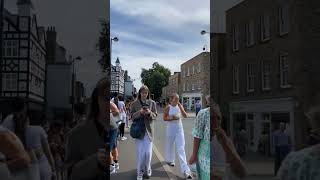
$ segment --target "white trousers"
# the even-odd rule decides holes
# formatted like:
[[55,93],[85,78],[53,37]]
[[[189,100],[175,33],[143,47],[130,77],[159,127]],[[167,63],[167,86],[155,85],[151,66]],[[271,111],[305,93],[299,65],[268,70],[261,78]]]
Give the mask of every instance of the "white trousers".
[[175,147],[178,154],[178,156],[180,167],[181,172],[184,173],[185,171],[190,172],[190,169],[187,163],[185,149],[185,142],[183,126],[181,121],[179,122],[167,122],[166,135],[166,151],[165,156],[166,162],[175,162]]
[[149,170],[151,170],[152,151],[152,143],[147,134],[146,132],[145,135],[143,139],[136,139],[136,148],[137,166],[137,173],[145,172]]

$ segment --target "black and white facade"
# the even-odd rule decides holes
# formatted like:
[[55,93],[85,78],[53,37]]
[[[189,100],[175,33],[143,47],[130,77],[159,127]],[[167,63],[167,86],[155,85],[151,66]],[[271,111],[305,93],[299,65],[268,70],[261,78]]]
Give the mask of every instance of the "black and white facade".
[[125,91],[124,92],[125,85],[124,78],[125,72],[122,68],[120,64],[120,62],[119,58],[117,58],[115,67],[113,64],[111,67],[111,95],[117,94],[120,95],[124,95]]
[[43,111],[45,100],[45,83],[46,65],[45,32],[44,28],[38,26],[36,17],[33,13],[33,6],[31,2],[27,0],[20,0],[17,2],[18,10],[18,14],[12,14],[8,11],[4,9],[3,43],[3,58],[1,61],[1,86],[0,90],[2,115],[5,115],[11,111],[8,107],[7,102],[10,98],[18,96],[25,98],[28,102],[28,107],[31,112],[36,111]]

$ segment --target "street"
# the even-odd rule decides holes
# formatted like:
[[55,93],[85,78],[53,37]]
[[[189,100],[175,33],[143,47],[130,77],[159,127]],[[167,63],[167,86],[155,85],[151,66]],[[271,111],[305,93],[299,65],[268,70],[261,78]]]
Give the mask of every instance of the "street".
[[[164,159],[165,149],[166,124],[163,120],[163,115],[161,112],[158,116],[157,120],[154,125],[155,129],[154,136],[154,143],[156,147]],[[185,140],[186,144],[185,147],[187,159],[188,162],[192,152],[193,144],[192,130],[195,117],[195,113],[189,113],[189,118],[184,119],[182,120],[184,129],[185,136]],[[175,175],[179,177],[183,177],[183,176],[180,171],[180,167],[179,162],[176,154],[176,165],[173,169],[172,167],[171,169]]]

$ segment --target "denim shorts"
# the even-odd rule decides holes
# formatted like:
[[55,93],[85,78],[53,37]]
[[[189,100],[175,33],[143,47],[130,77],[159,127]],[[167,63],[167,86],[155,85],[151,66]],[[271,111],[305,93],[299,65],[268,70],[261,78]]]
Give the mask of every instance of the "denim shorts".
[[111,151],[117,147],[117,141],[118,129],[112,129],[114,130],[110,130],[110,135],[109,133],[110,137],[109,135],[110,139],[110,151]]

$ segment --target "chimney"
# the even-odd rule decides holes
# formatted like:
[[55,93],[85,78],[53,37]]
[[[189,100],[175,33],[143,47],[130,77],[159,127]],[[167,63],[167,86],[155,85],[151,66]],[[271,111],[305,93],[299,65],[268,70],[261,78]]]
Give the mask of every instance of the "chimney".
[[56,43],[57,38],[57,34],[54,27],[50,26],[52,27],[48,27],[46,34],[47,38],[46,42],[47,56],[47,61],[48,63],[52,63],[55,62],[56,49],[57,41]]

